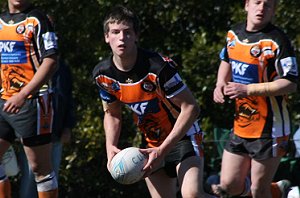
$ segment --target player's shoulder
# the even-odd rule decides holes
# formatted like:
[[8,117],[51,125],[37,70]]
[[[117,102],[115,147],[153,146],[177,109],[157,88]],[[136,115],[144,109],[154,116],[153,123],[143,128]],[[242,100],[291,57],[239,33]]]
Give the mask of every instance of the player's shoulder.
[[112,57],[107,57],[109,58],[106,58],[100,61],[94,68],[92,74],[93,74],[93,78],[97,77],[99,75],[105,73],[108,69],[109,71],[110,66],[112,65],[111,58]]
[[236,33],[237,34],[238,34],[243,31],[245,31],[246,25],[246,23],[245,22],[242,22],[234,24],[229,28],[231,29],[228,31],[232,31]]
[[48,18],[46,12],[39,8],[34,6],[29,7],[27,10],[23,11],[26,13],[27,17],[33,17],[38,19],[39,20],[48,20]]
[[283,29],[275,25],[271,24],[263,31],[267,34],[274,40],[276,40],[280,42],[289,42],[289,39],[287,35],[283,30]]
[[172,59],[157,52],[143,49],[139,49],[139,56],[143,56],[143,59],[148,62],[149,62],[150,68],[151,71],[156,72],[160,71],[161,69],[167,65],[170,65],[174,67],[176,66],[176,64]]

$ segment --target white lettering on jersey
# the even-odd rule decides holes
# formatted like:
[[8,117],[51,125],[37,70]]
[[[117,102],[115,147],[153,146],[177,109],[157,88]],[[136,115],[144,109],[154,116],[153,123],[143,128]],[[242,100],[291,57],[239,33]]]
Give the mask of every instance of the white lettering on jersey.
[[243,76],[244,75],[246,70],[249,66],[248,64],[238,62],[232,61],[232,69],[235,74],[238,74]]
[[286,76],[288,74],[294,75],[298,75],[298,69],[297,62],[295,57],[287,57],[285,58],[280,60],[281,65],[283,70],[283,76]]
[[57,46],[57,41],[55,40],[57,40],[56,36],[54,32],[48,32],[42,35],[44,43],[45,49],[47,50],[55,48],[56,50]]
[[0,42],[0,52],[13,52],[14,46],[16,43],[17,42],[12,42],[6,41],[8,42]]
[[143,115],[145,112],[145,110],[148,104],[148,102],[141,102],[143,103],[138,103],[130,105],[129,105],[132,110],[139,115]]

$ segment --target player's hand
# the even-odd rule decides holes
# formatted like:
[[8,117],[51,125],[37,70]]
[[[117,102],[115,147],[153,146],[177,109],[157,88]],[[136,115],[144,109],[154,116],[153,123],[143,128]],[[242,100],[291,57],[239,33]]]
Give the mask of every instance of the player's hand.
[[224,88],[224,94],[228,96],[229,96],[230,99],[240,98],[248,96],[247,95],[247,85],[239,83],[229,82]]
[[9,113],[14,113],[14,114],[18,113],[23,105],[24,105],[25,101],[26,98],[22,97],[20,94],[16,94],[11,97],[5,102],[3,107],[3,111]]
[[110,172],[111,166],[111,164],[110,166],[112,158],[119,152],[121,151],[121,150],[114,146],[109,146],[111,147],[107,147],[107,157],[108,159],[107,164],[107,168]]
[[152,172],[152,171],[156,170],[156,169],[160,164],[163,159],[163,155],[162,157],[160,149],[159,147],[154,147],[156,148],[140,149],[140,150],[143,154],[148,156],[148,160],[146,165],[144,166],[143,171],[145,171],[144,178],[148,177]]
[[224,103],[225,101],[223,91],[225,84],[223,85],[219,85],[215,87],[213,95],[214,102],[219,103]]

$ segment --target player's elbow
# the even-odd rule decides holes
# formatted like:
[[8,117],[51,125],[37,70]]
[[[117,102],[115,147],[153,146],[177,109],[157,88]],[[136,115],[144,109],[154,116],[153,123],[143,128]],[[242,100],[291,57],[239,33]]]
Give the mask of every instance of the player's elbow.
[[200,115],[201,109],[200,111],[200,107],[196,104],[194,104],[192,110],[192,112],[193,118],[197,119]]

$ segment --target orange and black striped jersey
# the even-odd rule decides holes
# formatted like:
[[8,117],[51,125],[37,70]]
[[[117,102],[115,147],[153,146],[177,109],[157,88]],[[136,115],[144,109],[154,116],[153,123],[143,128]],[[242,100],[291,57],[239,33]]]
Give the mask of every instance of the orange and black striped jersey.
[[[293,82],[297,82],[298,78],[298,68],[294,52],[292,48],[289,40],[281,30],[272,24],[268,24],[263,30],[256,32],[250,32],[246,31],[246,24],[242,23],[237,25],[229,31],[228,30],[226,45],[220,53],[220,59],[231,64],[232,77],[232,81],[244,84],[270,82],[280,78],[288,79]],[[291,127],[290,118],[286,96],[267,96],[250,96],[236,99],[236,104],[234,126],[234,133],[239,136],[244,138],[279,137],[289,135]]]
[[51,23],[46,15],[33,7],[31,7],[20,13],[10,14],[8,11],[0,15],[0,42],[1,64],[1,78],[2,82],[1,99],[7,99],[21,90],[24,86],[28,84],[32,78],[42,62],[43,58],[47,57],[56,53],[57,49],[56,37]]
[[[171,59],[162,57],[157,53],[147,51],[139,48],[137,61],[132,70],[128,72],[124,72],[117,69],[112,60],[112,57],[102,61],[96,66],[93,72],[93,76],[97,84],[100,88],[100,96],[103,102],[111,103],[117,100],[127,105],[133,112],[135,122],[143,134],[150,147],[155,147],[160,145],[171,131],[180,112],[180,108],[170,101],[171,98],[186,88],[186,85],[184,84],[175,67],[175,63]],[[200,127],[196,121],[187,133],[188,136],[200,131]]]

